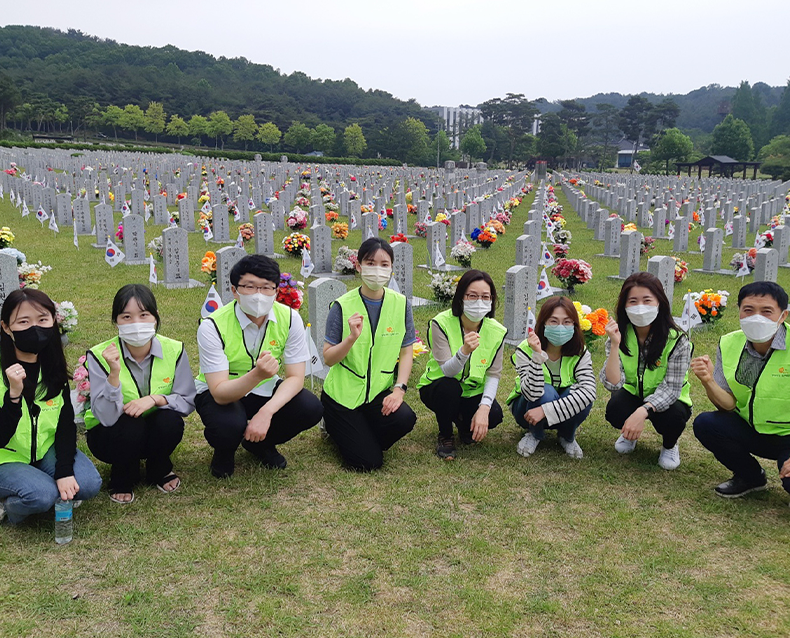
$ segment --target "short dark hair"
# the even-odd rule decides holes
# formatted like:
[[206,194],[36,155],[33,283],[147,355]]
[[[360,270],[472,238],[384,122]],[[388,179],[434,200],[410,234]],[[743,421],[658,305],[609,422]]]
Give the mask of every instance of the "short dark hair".
[[495,285],[490,275],[486,272],[472,269],[465,272],[458,282],[455,294],[452,301],[451,309],[454,316],[459,317],[463,314],[464,306],[464,297],[468,288],[473,282],[483,280],[489,285],[491,297],[491,310],[486,316],[490,318],[494,318],[497,304],[497,294]]
[[557,307],[561,307],[573,321],[574,329],[574,334],[572,338],[562,346],[561,350],[562,356],[579,356],[584,352],[585,340],[580,324],[578,312],[569,298],[562,296],[552,296],[544,302],[536,320],[535,331],[540,340],[542,349],[545,350],[549,342],[545,336],[545,325]]
[[361,244],[359,250],[358,248],[357,261],[360,263],[370,255],[374,255],[379,250],[384,250],[389,256],[394,263],[394,252],[390,244],[380,237],[370,237]]
[[[60,338],[55,338],[38,354],[42,383],[46,389],[43,399],[48,401],[62,393],[70,377]],[[46,294],[39,290],[30,288],[15,290],[7,296],[0,312],[0,320],[10,329],[11,317],[18,307],[24,302],[28,302],[46,311],[52,316],[54,328],[57,332],[56,308],[55,304]],[[5,386],[10,387],[5,370],[12,365],[19,362],[16,356],[16,349],[13,339],[4,330],[0,330],[0,371]]]
[[255,254],[247,256],[238,261],[231,270],[230,275],[230,281],[233,286],[237,288],[241,277],[245,274],[250,274],[256,277],[270,281],[276,285],[280,284],[280,269],[278,263],[273,259],[267,256]]
[[151,290],[147,287],[141,284],[127,284],[118,290],[114,298],[112,306],[112,319],[113,323],[117,323],[118,316],[123,313],[130,301],[134,299],[140,308],[151,313],[156,318],[156,328],[158,332],[161,323],[156,300]]
[[764,281],[755,281],[740,288],[737,302],[739,307],[745,298],[751,296],[767,296],[772,297],[777,303],[781,312],[788,308],[788,294],[780,285],[774,282]]

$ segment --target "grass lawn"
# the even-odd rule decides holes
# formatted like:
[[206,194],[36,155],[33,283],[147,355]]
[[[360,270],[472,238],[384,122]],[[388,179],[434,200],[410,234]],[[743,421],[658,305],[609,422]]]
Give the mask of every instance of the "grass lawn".
[[[141,486],[131,507],[111,503],[105,491],[75,512],[75,540],[67,546],[54,545],[52,514],[0,529],[0,635],[5,636],[398,636],[587,636],[620,637],[778,636],[790,633],[790,497],[780,488],[775,465],[765,461],[770,490],[732,502],[715,496],[711,487],[730,476],[695,440],[689,428],[680,441],[682,465],[669,474],[656,465],[661,439],[648,427],[634,454],[623,458],[612,449],[617,434],[603,419],[607,393],[599,386],[599,399],[577,435],[586,456],[579,462],[565,456],[551,433],[532,458],[524,459],[514,451],[521,434],[511,416],[480,445],[464,449],[456,462],[441,462],[434,454],[437,426],[412,389],[406,399],[420,416],[414,431],[387,453],[384,469],[368,475],[344,471],[333,448],[314,428],[281,448],[290,463],[284,472],[263,470],[241,449],[234,478],[219,482],[208,473],[210,454],[197,414],[189,416],[185,436],[173,459],[184,486],[171,496]],[[57,301],[73,300],[81,316],[66,353],[72,366],[85,349],[113,335],[109,309],[114,292],[125,282],[147,282],[148,268],[120,265],[112,270],[86,236],[76,251],[68,227],[55,238],[31,216],[23,220],[7,198],[0,205],[0,226],[10,225],[29,261],[52,265],[41,288]],[[570,254],[593,264],[594,280],[578,288],[576,299],[591,306],[612,309],[621,284],[605,277],[618,271],[618,260],[593,257],[603,250],[558,192],[573,238]],[[163,321],[162,334],[185,341],[193,370],[198,371],[195,331],[206,289],[167,290],[160,286],[156,290]],[[532,199],[529,195],[515,213],[511,226],[490,250],[476,252],[472,266],[489,271],[501,286]],[[719,336],[738,327],[734,301],[717,327],[692,334],[696,352],[714,355]],[[683,290],[711,288],[738,293],[735,278],[691,273],[686,283],[678,285],[673,309],[679,316]],[[200,234],[190,235],[191,277],[200,280],[199,264],[206,247]],[[497,396],[503,403],[516,375],[509,362]],[[696,413],[711,408],[698,383],[691,383]],[[427,272],[415,269],[415,294],[429,297]],[[439,307],[414,311],[421,334]],[[603,364],[603,342],[592,346],[596,372]],[[416,360],[410,386],[414,385],[427,362],[425,355]],[[424,262],[425,240],[415,239],[415,264]],[[668,254],[672,242],[659,239],[654,254]],[[298,273],[299,261],[283,259],[280,268]],[[692,268],[701,267],[702,255],[684,255]],[[790,271],[782,269],[779,282],[790,290]],[[355,230],[347,243],[358,247],[361,233]],[[147,241],[159,234],[162,228],[148,226]],[[734,251],[724,249],[724,266]],[[109,466],[97,464],[106,479]]]

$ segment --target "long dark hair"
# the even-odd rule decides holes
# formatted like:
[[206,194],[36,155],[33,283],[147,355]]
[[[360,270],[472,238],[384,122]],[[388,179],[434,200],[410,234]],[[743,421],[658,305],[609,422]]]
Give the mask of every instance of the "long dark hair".
[[649,341],[645,359],[647,367],[652,370],[656,368],[656,363],[660,360],[671,330],[683,333],[673,320],[670,304],[659,279],[653,274],[646,272],[637,272],[628,277],[624,282],[618,298],[616,309],[616,318],[621,336],[620,349],[627,357],[631,354],[626,344],[627,328],[632,325],[625,310],[627,302],[631,289],[637,286],[647,288],[658,301],[658,314],[655,320],[650,324]]
[[464,304],[464,297],[468,288],[473,282],[481,280],[486,282],[490,288],[491,300],[491,310],[485,317],[494,318],[497,304],[497,294],[495,285],[490,275],[486,272],[472,269],[464,273],[458,282],[451,306],[453,316],[459,317],[463,314]]
[[[46,389],[43,400],[49,400],[61,394],[67,384],[70,377],[60,339],[55,336],[38,355],[38,361],[40,365],[42,383]],[[57,331],[56,310],[54,302],[44,293],[39,290],[27,288],[12,292],[5,300],[0,313],[0,319],[10,329],[11,317],[21,304],[26,301],[51,314],[55,331]],[[9,384],[5,369],[19,362],[16,355],[16,350],[12,337],[3,330],[0,330],[0,364],[4,385],[9,388]]]
[[543,304],[536,320],[535,331],[540,340],[542,349],[545,351],[549,342],[544,334],[545,330],[545,325],[557,307],[561,307],[573,321],[574,329],[574,334],[572,338],[560,348],[562,356],[577,356],[583,354],[585,341],[580,325],[578,313],[572,302],[567,297],[561,296],[553,296],[546,300]]

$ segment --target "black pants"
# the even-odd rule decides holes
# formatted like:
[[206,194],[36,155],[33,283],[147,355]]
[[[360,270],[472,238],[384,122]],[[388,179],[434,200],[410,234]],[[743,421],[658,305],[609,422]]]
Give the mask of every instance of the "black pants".
[[[648,417],[655,429],[663,438],[663,447],[667,449],[674,447],[685,428],[687,422],[691,415],[691,408],[681,401],[677,401],[664,412],[654,412]],[[623,388],[613,393],[606,407],[605,418],[612,426],[619,430],[623,428],[625,422],[644,402],[640,399]]]
[[140,459],[146,459],[146,482],[154,484],[169,474],[173,468],[170,456],[182,439],[184,430],[184,419],[173,410],[155,410],[151,415],[136,418],[123,414],[113,426],[107,427],[100,424],[87,431],[86,437],[88,446],[93,455],[100,460],[111,465],[111,475],[108,487],[111,492],[131,492],[134,485],[140,481]]
[[[775,460],[779,469],[790,457],[790,436],[760,434],[735,412],[716,411],[702,413],[697,416],[693,424],[694,434],[703,446],[712,452],[717,460],[731,471],[737,477],[749,482],[760,482],[762,474],[762,468],[754,456]],[[790,478],[784,478],[782,482],[785,490],[790,492]]]
[[[449,437],[453,435],[453,422],[455,424],[462,440],[469,440],[471,429],[471,421],[480,404],[481,395],[469,397],[462,397],[462,385],[456,378],[445,377],[437,380],[426,386],[420,387],[420,398],[427,407],[435,413],[438,422],[439,432],[442,436]],[[493,429],[503,421],[503,412],[501,407],[495,399],[489,413],[489,429]]]
[[386,390],[367,403],[353,410],[345,407],[335,401],[324,391],[321,398],[324,408],[324,420],[327,432],[337,445],[346,464],[355,470],[368,471],[380,468],[383,463],[383,452],[413,429],[417,418],[413,411],[404,401],[394,413],[386,416],[381,414],[383,399],[391,393]]
[[316,425],[322,417],[323,408],[318,398],[307,390],[303,389],[272,416],[271,424],[265,439],[255,443],[244,440],[244,435],[248,422],[271,398],[250,394],[235,402],[224,405],[216,404],[209,390],[196,395],[196,409],[204,425],[204,435],[208,443],[221,456],[223,461],[232,464],[233,455],[240,444],[254,455],[259,456],[264,449],[289,441],[300,433]]

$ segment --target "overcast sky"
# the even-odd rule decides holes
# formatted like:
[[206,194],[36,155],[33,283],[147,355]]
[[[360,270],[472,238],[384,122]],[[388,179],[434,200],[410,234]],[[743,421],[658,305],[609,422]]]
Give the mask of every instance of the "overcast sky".
[[176,47],[268,64],[286,73],[299,70],[314,78],[352,79],[364,88],[383,89],[402,99],[415,98],[422,106],[475,104],[510,92],[556,100],[612,92],[684,93],[709,84],[735,86],[742,80],[784,86],[790,76],[789,49],[790,2],[786,0],[720,0],[711,3],[700,0],[619,0],[539,2],[532,0],[401,0],[394,2],[359,0],[272,2],[268,0],[200,0],[109,2],[105,0],[22,2],[1,1],[0,23],[72,28],[127,44]]

